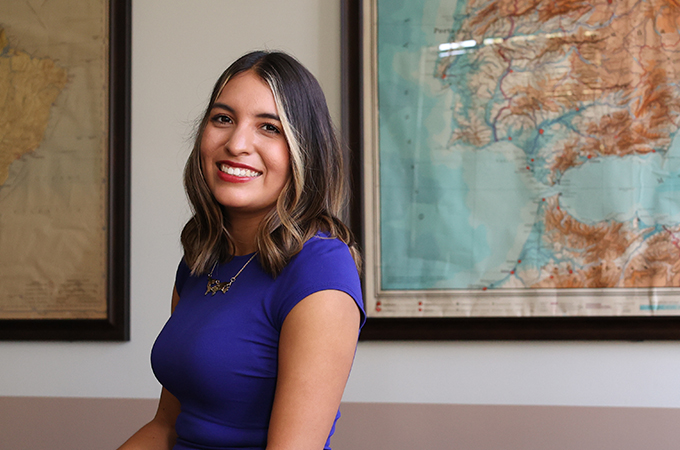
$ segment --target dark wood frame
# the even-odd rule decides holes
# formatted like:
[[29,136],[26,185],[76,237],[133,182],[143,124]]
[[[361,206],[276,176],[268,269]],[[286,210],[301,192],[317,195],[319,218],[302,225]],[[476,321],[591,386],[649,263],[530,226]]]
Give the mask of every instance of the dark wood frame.
[[[361,340],[629,340],[633,341],[650,340],[680,340],[680,316],[664,317],[564,317],[484,318],[480,317],[462,318],[368,318],[360,336]],[[362,46],[363,40],[362,31],[363,27],[362,0],[342,0],[342,128],[345,145],[349,147],[351,156],[351,185],[350,224],[359,242],[365,242],[363,222],[364,215],[363,159],[363,110],[362,87],[363,61]]]
[[129,252],[130,235],[129,231],[130,217],[130,84],[131,30],[131,0],[109,0],[109,40],[110,44],[109,61],[109,132],[108,205],[108,245],[107,319],[60,319],[0,320],[0,340],[108,340],[129,341]]

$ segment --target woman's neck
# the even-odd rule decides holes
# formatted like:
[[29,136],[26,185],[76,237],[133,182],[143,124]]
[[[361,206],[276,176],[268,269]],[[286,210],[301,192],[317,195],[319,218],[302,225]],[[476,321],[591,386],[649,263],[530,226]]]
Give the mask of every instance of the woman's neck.
[[259,217],[230,217],[230,233],[233,240],[235,256],[240,256],[249,254],[257,251],[257,234],[261,220]]

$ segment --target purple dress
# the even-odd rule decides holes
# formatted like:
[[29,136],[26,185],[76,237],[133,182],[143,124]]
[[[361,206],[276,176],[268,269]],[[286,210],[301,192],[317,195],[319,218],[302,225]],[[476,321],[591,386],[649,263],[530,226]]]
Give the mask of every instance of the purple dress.
[[[347,292],[361,309],[361,325],[365,320],[359,276],[347,246],[339,240],[317,236],[310,239],[275,279],[262,270],[257,257],[247,265],[226,294],[221,292],[205,295],[207,276],[190,276],[188,266],[182,260],[177,271],[176,286],[180,299],[175,310],[156,340],[151,355],[152,368],[159,382],[180,401],[181,411],[176,421],[177,443],[173,450],[265,450],[277,378],[279,336],[285,318],[297,303],[314,292],[331,289]],[[214,270],[213,278],[226,282],[239,271],[252,255],[237,256]],[[335,421],[325,448],[330,449],[329,442],[335,428]]]

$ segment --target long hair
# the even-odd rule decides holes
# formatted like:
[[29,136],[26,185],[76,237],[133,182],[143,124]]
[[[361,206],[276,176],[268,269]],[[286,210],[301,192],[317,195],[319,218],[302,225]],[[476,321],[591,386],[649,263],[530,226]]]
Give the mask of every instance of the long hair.
[[200,146],[212,107],[230,79],[243,71],[252,71],[270,86],[290,152],[291,176],[279,195],[275,206],[260,223],[256,239],[260,262],[265,271],[275,278],[295,254],[300,251],[304,243],[319,232],[324,232],[330,237],[340,239],[348,245],[358,270],[361,271],[361,260],[358,248],[350,230],[339,218],[347,196],[343,152],[337,138],[322,90],[314,76],[292,56],[279,52],[256,51],[242,56],[223,72],[215,84],[209,103],[197,130],[193,147],[184,171],[184,186],[194,214],[183,229],[181,236],[185,260],[193,274],[207,273],[215,262],[230,260],[234,254],[234,245],[229,230],[229,216],[225,208],[217,202],[206,182],[202,170]]

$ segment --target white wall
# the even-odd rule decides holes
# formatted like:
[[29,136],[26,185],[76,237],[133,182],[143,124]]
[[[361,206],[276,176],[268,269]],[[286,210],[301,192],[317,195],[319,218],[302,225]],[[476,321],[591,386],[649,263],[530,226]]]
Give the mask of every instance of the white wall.
[[393,343],[361,343],[343,400],[357,402],[403,402],[428,403],[599,406],[680,407],[680,390],[677,386],[680,369],[680,345],[676,343],[636,343],[624,342],[602,343],[574,342],[491,342]]
[[[190,1],[133,0],[132,233],[131,289],[132,339],[129,343],[60,343],[0,342],[0,396],[155,397],[160,392],[149,366],[149,349],[168,315],[174,270],[181,255],[177,237],[188,212],[181,184],[181,173],[188,151],[193,122],[200,113],[216,77],[238,55],[255,48],[279,48],[293,53],[316,74],[326,91],[334,118],[340,119],[339,0],[196,0]],[[572,343],[520,342],[514,343],[426,342],[422,343],[361,343],[344,400],[356,402],[396,402],[680,407],[680,389],[676,388],[680,365],[680,343]]]

